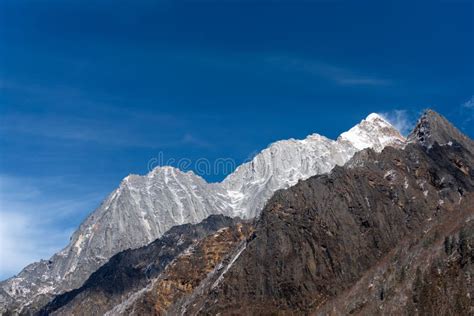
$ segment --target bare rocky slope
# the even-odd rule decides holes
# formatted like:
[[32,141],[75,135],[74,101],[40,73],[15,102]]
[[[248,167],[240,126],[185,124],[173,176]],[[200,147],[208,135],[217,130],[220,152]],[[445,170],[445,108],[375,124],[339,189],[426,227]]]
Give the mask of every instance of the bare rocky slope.
[[[67,293],[51,302],[43,311],[61,315],[85,315],[106,313],[116,315],[268,314],[368,315],[398,314],[411,315],[469,315],[474,313],[474,287],[472,283],[474,256],[474,143],[438,114],[428,110],[420,119],[404,149],[387,147],[381,153],[368,149],[359,152],[343,167],[337,167],[328,174],[309,178],[288,189],[277,191],[267,204],[254,224],[238,223],[195,241],[193,248],[177,255],[173,261],[138,287],[123,292],[120,300],[104,305],[104,287],[115,286],[113,281],[107,285],[90,278],[79,292]],[[153,261],[147,256],[138,259],[143,267]],[[107,273],[112,276],[118,271],[114,268]],[[95,309],[86,306],[100,306]]]
[[[474,218],[474,148],[472,140],[463,136],[442,117],[429,110],[422,118],[410,138],[412,142],[403,151],[388,147],[379,154],[369,150],[357,154],[345,168],[337,167],[328,175],[317,176],[301,182],[289,189],[277,192],[267,204],[245,249],[227,272],[218,286],[208,288],[204,295],[187,302],[186,307],[190,314],[271,314],[275,313],[318,314],[373,314],[468,315],[474,312],[473,298],[474,292],[472,281],[474,253],[472,222]],[[420,134],[420,128],[426,128],[422,135],[431,135],[429,144]]]
[[158,167],[145,176],[131,175],[125,178],[117,189],[108,196],[101,205],[84,221],[73,235],[69,245],[49,259],[34,263],[28,266],[16,276],[0,283],[0,314],[9,312],[27,314],[32,312],[47,302],[54,296],[80,287],[89,276],[114,255],[124,250],[138,248],[148,244],[161,236],[173,226],[189,223],[198,223],[212,214],[221,214],[233,217],[252,218],[256,216],[276,190],[289,187],[298,181],[314,175],[329,172],[335,165],[343,165],[359,150],[369,147],[379,151],[386,146],[402,146],[405,140],[391,125],[378,115],[371,114],[359,124],[343,134],[335,141],[316,134],[308,136],[305,140],[285,140],[274,143],[260,153],[251,161],[240,166],[221,183],[208,183],[200,177],[191,172],[184,172],[171,167]]

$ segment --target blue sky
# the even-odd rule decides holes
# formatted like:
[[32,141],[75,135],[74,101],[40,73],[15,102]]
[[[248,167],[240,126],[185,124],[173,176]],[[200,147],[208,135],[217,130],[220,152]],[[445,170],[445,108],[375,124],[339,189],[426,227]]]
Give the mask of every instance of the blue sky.
[[[273,141],[292,137],[301,138],[316,131],[333,139],[372,112],[386,113],[406,130],[425,107],[433,108],[444,115],[470,136],[474,136],[474,46],[473,1],[392,2],[294,1],[106,1],[2,0],[0,9],[0,279],[13,275],[29,262],[48,257],[66,244],[72,231],[127,174],[147,172],[148,161],[161,153],[167,159],[231,158],[241,163]],[[220,181],[225,174],[206,175],[208,181]]]

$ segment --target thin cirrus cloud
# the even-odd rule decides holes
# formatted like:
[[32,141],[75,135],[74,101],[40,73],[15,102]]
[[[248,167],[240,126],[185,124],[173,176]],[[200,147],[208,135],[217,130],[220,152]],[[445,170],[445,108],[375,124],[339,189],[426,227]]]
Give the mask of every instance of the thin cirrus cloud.
[[307,59],[278,56],[274,56],[265,59],[266,63],[285,71],[300,72],[325,79],[342,86],[386,86],[392,83],[390,80],[373,75],[367,75],[358,73],[348,68],[338,66],[323,62]]
[[42,138],[96,143],[104,145],[121,146],[126,146],[133,145],[137,147],[152,145],[140,139],[136,139],[132,133],[121,133],[120,129],[96,119],[81,118],[66,116],[49,115],[45,116],[40,116],[20,114],[12,114],[4,116],[2,125],[0,128],[0,133],[15,135],[29,135]]
[[[55,140],[85,142],[108,146],[142,148],[168,148],[186,145],[205,148],[210,148],[211,144],[193,132],[194,126],[192,121],[180,116],[164,113],[157,113],[145,110],[135,111],[127,107],[110,105],[116,103],[120,104],[126,102],[111,96],[103,96],[108,102],[100,102],[89,99],[86,92],[76,88],[62,85],[56,86],[45,85],[0,78],[0,89],[9,94],[19,93],[30,98],[49,104],[51,109],[48,114],[42,113],[31,114],[18,111],[12,111],[3,115],[0,123],[0,134],[8,136],[25,135]],[[65,99],[70,101],[66,110],[61,106]]]
[[[70,141],[85,142],[118,147],[167,148],[185,145],[206,148],[212,147],[210,143],[189,132],[176,133],[172,132],[166,133],[166,131],[187,130],[186,122],[177,120],[173,123],[173,118],[151,116],[123,115],[115,119],[103,120],[97,118],[81,117],[74,117],[70,115],[33,115],[16,113],[3,116],[0,132],[6,135],[29,135],[37,137],[62,141]],[[158,125],[160,133],[156,131]]]
[[[17,273],[28,264],[43,259],[47,259],[66,245],[77,223],[63,224],[72,217],[77,218],[79,222],[83,217],[95,207],[104,196],[103,192],[99,194],[96,189],[87,192],[80,192],[82,187],[72,184],[69,179],[61,177],[43,177],[39,178],[14,176],[1,174],[0,179],[0,281]],[[56,195],[50,193],[54,192],[61,192]],[[68,190],[73,194],[66,194]]]

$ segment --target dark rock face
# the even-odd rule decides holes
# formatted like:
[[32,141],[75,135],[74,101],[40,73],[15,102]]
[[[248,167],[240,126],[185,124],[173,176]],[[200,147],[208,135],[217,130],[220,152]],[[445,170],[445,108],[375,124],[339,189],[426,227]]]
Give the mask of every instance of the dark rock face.
[[197,241],[216,232],[220,229],[235,225],[236,220],[220,215],[213,215],[196,225],[187,224],[173,227],[161,238],[142,248],[124,251],[114,256],[105,264],[95,272],[91,276],[82,287],[58,296],[40,311],[40,315],[54,314],[58,311],[62,314],[101,315],[122,301],[126,295],[147,286],[149,280],[159,275],[168,264]]
[[[336,168],[328,175],[313,177],[287,190],[277,192],[264,209],[252,237],[244,251],[225,275],[218,287],[208,289],[205,299],[187,303],[189,313],[216,314],[265,314],[288,313],[381,314],[385,311],[397,314],[429,314],[434,311],[442,311],[446,314],[472,314],[472,273],[473,253],[470,223],[474,216],[474,195],[473,147],[452,133],[453,128],[443,131],[426,131],[435,136],[429,149],[414,142],[402,150],[387,147],[380,155],[368,150],[353,159],[360,161],[350,167]],[[448,243],[452,257],[443,256],[444,238],[463,234],[463,246]],[[430,127],[445,128],[432,121],[433,114],[423,119]],[[390,280],[397,276],[404,279],[400,284]],[[447,303],[453,300],[457,302],[455,306]],[[351,297],[351,291],[359,294]],[[375,298],[377,303],[369,303]]]
[[401,314],[414,315],[466,315],[472,312],[473,305],[470,298],[474,295],[474,289],[471,279],[474,272],[473,258],[474,238],[472,215],[472,206],[474,202],[472,194],[469,199],[465,199],[460,209],[465,209],[454,216],[448,214],[443,221],[430,227],[428,231],[424,230],[422,235],[401,240],[386,256],[375,265],[364,273],[358,281],[348,289],[329,300],[316,310],[316,315],[335,315],[362,314],[375,315],[380,314],[397,315]]
[[[444,241],[449,243],[448,247],[444,249],[446,253],[440,253],[423,272],[418,268],[412,288],[411,299],[408,303],[407,310],[410,312],[418,312],[423,315],[461,315],[473,312],[473,304],[472,300],[474,293],[474,287],[471,279],[474,274],[474,222],[471,220],[461,227],[456,234],[446,236]],[[474,203],[473,199],[470,203]]]

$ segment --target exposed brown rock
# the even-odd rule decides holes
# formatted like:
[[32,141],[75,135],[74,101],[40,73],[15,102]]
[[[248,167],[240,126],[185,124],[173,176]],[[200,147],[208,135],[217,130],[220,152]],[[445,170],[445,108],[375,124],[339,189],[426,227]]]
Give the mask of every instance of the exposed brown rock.
[[250,234],[252,229],[250,224],[246,223],[240,223],[235,226],[224,228],[200,241],[177,258],[171,263],[147,291],[142,294],[135,300],[118,309],[112,311],[113,314],[117,312],[128,315],[165,315],[172,304],[179,308],[179,302],[186,296],[191,294],[200,284],[231,252],[235,248],[244,241]]

